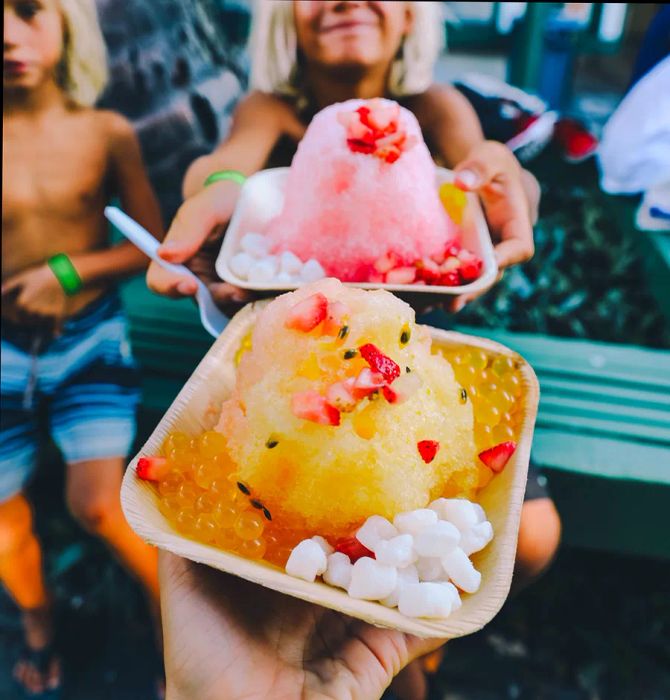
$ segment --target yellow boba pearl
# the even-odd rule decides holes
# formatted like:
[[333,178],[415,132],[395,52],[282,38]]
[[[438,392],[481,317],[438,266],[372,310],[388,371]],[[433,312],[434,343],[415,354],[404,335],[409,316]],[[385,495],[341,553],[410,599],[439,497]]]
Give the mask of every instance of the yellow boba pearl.
[[479,422],[492,427],[498,424],[500,420],[501,414],[500,410],[487,401],[482,401],[477,410],[477,415],[476,417]]
[[489,359],[487,353],[481,350],[474,350],[469,353],[466,362],[476,370],[483,370],[487,367]]
[[216,536],[218,531],[217,526],[212,516],[208,514],[201,514],[195,519],[194,528],[195,534],[200,538],[207,542],[213,542]]
[[501,413],[505,413],[514,403],[514,398],[509,394],[505,391],[501,390],[489,396],[489,401],[501,411]]
[[376,434],[376,424],[371,413],[371,407],[367,407],[353,416],[352,422],[353,428],[357,435],[363,439],[369,440]]
[[448,357],[448,358],[453,366],[457,367],[466,364],[467,357],[468,357],[466,353],[458,352]]
[[236,549],[239,554],[250,559],[261,559],[265,554],[267,546],[263,537],[255,537],[257,538],[243,540],[237,545]]
[[490,370],[484,369],[477,373],[477,377],[476,381],[480,386],[484,386],[490,384],[497,384],[495,381],[496,378]]
[[505,375],[501,381],[501,385],[503,389],[513,396],[517,397],[521,395],[522,391],[521,381],[519,377],[516,373],[510,373]]
[[178,491],[183,481],[182,475],[175,471],[171,471],[159,482],[158,487],[159,492],[162,496],[175,493]]
[[225,454],[227,447],[227,443],[225,438],[219,431],[211,430],[203,433],[198,439],[198,449],[200,454],[206,458],[213,458],[224,452]]
[[478,448],[484,447],[490,445],[492,441],[492,430],[491,426],[479,423],[476,423],[474,431],[475,441]]
[[207,493],[203,493],[198,496],[195,501],[194,506],[195,511],[202,513],[209,513],[213,511],[216,506],[217,502],[213,494]]
[[264,528],[264,521],[262,516],[253,511],[245,511],[240,514],[235,522],[234,527],[235,534],[242,540],[252,540],[261,536]]
[[232,528],[234,525],[240,513],[239,509],[235,505],[219,502],[213,511],[212,516],[217,525],[222,528]]
[[175,522],[179,530],[186,533],[190,533],[194,530],[195,522],[195,517],[191,509],[183,509],[176,515]]
[[456,377],[461,385],[466,385],[473,384],[477,383],[478,379],[478,372],[473,366],[469,365],[462,365],[457,367],[456,372],[455,370]]
[[173,432],[168,435],[164,442],[163,447],[164,452],[166,455],[174,449],[185,449],[190,442],[190,437],[182,432]]
[[501,424],[495,426],[492,431],[492,438],[494,443],[496,444],[513,440],[515,436],[513,428],[509,425]]
[[485,384],[481,384],[480,389],[481,395],[492,401],[494,397],[499,390],[499,386],[494,382],[488,382]]
[[181,498],[182,503],[187,504],[191,507],[194,503],[198,495],[198,490],[195,485],[188,481],[184,481],[179,488],[178,493],[180,500]]
[[514,361],[511,357],[504,355],[498,355],[493,361],[491,365],[491,369],[497,376],[501,377],[513,370],[515,366]]
[[219,469],[215,463],[211,461],[206,461],[201,463],[195,468],[193,476],[195,483],[200,487],[207,490],[219,473]]

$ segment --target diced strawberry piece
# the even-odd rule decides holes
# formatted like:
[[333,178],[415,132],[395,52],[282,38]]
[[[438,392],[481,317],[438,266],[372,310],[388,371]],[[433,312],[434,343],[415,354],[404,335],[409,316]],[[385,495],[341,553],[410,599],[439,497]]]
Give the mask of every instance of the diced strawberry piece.
[[386,385],[386,379],[379,373],[374,371],[369,368],[362,368],[355,380],[352,389],[353,396],[357,399],[362,399]]
[[453,256],[458,257],[459,251],[460,253],[461,248],[460,244],[456,241],[452,241],[448,243],[445,249],[445,257]]
[[374,559],[375,555],[372,551],[368,549],[354,537],[344,537],[339,539],[335,542],[334,549],[347,555],[352,563],[363,557],[369,557]]
[[344,303],[337,301],[328,303],[326,317],[324,321],[323,331],[324,335],[337,336],[344,324],[344,319],[349,313],[349,309]]
[[385,280],[387,284],[411,284],[416,280],[417,271],[415,267],[404,266],[406,267],[401,267],[395,268],[386,273]]
[[326,318],[328,307],[328,299],[321,293],[316,293],[297,303],[289,310],[284,324],[286,328],[298,330],[304,332],[309,332],[318,326]]
[[483,264],[482,260],[475,256],[473,259],[462,262],[459,272],[462,282],[467,283],[474,281],[480,276]]
[[399,404],[404,402],[412,396],[422,385],[422,379],[415,373],[406,373],[397,379],[392,386],[383,386],[382,392],[387,401],[392,404]]
[[328,403],[325,397],[312,390],[303,392],[292,395],[291,410],[296,417],[323,425],[339,426],[340,422],[340,413],[338,409]]
[[136,474],[138,478],[150,481],[158,481],[169,472],[168,460],[164,457],[152,456],[154,457],[141,457],[138,461],[136,468]]
[[370,107],[363,105],[357,109],[356,112],[359,116],[360,122],[367,127],[371,127],[372,126],[369,120]]
[[394,105],[384,106],[383,104],[380,106],[374,106],[372,110],[369,110],[367,117],[367,121],[369,125],[381,131],[385,131],[397,124],[399,113],[399,105],[395,104]]
[[392,163],[396,162],[399,158],[401,154],[400,150],[395,146],[391,146],[378,151],[377,151],[376,155],[388,163]]
[[461,284],[461,280],[460,275],[458,270],[451,270],[440,275],[439,284],[443,286],[458,286]]
[[388,146],[395,146],[401,149],[406,139],[406,135],[404,131],[397,131],[381,138],[377,139],[376,144],[379,149],[384,148]]
[[441,274],[439,266],[432,260],[428,258],[424,258],[416,263],[417,269],[417,278],[428,284],[438,284]]
[[368,275],[367,281],[370,283],[380,284],[384,283],[384,275],[375,271]]
[[366,154],[370,154],[374,153],[375,149],[374,143],[369,143],[359,139],[347,139],[347,144],[352,152],[358,152]]
[[417,443],[417,447],[422,459],[425,463],[429,463],[433,461],[438,451],[440,446],[438,441],[428,440],[422,440]]
[[461,260],[457,257],[453,256],[448,256],[445,260],[440,266],[440,272],[445,273],[460,268],[462,264]]
[[377,259],[374,263],[374,267],[377,272],[384,274],[397,267],[400,261],[394,252],[388,252]]
[[444,262],[445,258],[445,254],[444,251],[440,252],[439,251],[435,253],[434,253],[430,256],[430,260],[438,265],[440,265]]
[[483,451],[478,455],[480,460],[495,473],[499,473],[503,470],[516,448],[517,444],[513,441],[507,441]]
[[383,376],[387,383],[392,383],[400,374],[400,366],[390,358],[382,353],[374,344],[368,343],[359,347],[359,351],[372,370],[379,373]]
[[358,401],[354,394],[354,378],[350,378],[346,380],[337,382],[328,387],[325,397],[328,404],[336,408],[342,412],[351,412],[356,406]]
[[355,141],[359,141],[363,143],[368,144],[374,147],[375,143],[375,132],[359,120],[353,119],[350,123],[347,129],[347,139]]

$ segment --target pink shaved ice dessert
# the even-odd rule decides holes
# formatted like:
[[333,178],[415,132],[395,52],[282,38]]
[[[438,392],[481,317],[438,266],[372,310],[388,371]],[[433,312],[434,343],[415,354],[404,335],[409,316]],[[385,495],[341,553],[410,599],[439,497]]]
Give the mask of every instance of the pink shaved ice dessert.
[[[390,99],[351,100],[329,106],[315,116],[298,147],[287,178],[283,211],[269,223],[266,233],[273,253],[292,252],[303,260],[316,259],[327,273],[343,281],[403,284],[422,283],[454,286],[472,281],[480,275],[482,264],[477,256],[460,248],[458,241],[459,227],[446,212],[450,209],[441,188],[438,195],[435,166],[414,115]],[[446,197],[453,199],[453,185],[447,185]]]

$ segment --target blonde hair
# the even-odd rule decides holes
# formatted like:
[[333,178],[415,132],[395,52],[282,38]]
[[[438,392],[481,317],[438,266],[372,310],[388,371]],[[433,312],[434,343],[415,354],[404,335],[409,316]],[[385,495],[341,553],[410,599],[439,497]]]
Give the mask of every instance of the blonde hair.
[[[256,0],[253,27],[250,42],[252,64],[250,81],[251,87],[263,91],[302,98],[298,72],[298,49],[292,0]],[[406,3],[411,9],[413,20],[411,31],[405,36],[399,55],[393,62],[387,88],[390,95],[398,97],[424,92],[433,81],[433,69],[445,42],[445,34],[443,14],[441,3],[412,1]]]
[[93,106],[107,83],[108,73],[106,47],[99,24],[94,0],[60,0],[64,26],[63,53],[58,71],[58,82],[68,95],[78,104],[84,106]]

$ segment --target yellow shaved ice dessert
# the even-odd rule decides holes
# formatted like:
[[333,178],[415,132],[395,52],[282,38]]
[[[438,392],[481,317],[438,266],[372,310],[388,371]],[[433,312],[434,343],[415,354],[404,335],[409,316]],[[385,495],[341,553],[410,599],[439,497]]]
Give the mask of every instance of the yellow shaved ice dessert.
[[240,359],[234,393],[223,405],[218,428],[224,435],[240,478],[272,513],[273,523],[334,534],[347,532],[374,513],[392,518],[395,514],[426,506],[431,499],[441,496],[471,496],[478,485],[478,467],[475,460],[472,404],[454,376],[450,363],[440,355],[432,355],[428,330],[416,324],[411,307],[385,290],[367,291],[344,287],[338,280],[326,279],[279,297],[265,307],[254,326],[250,349]]

